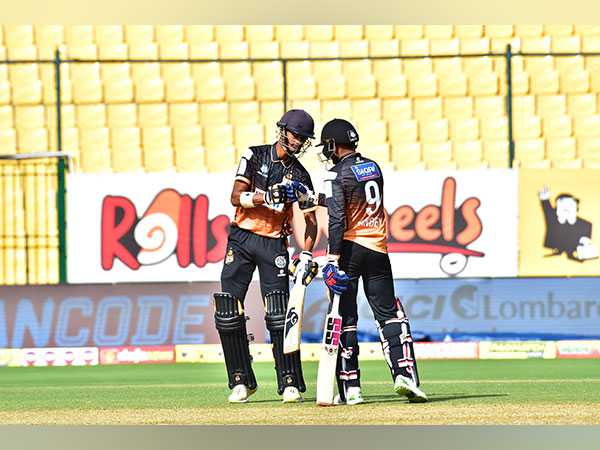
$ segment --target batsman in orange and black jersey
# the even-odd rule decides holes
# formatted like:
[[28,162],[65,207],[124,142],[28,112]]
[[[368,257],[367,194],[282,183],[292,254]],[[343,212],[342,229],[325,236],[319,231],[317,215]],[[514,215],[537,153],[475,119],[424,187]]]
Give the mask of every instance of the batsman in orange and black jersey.
[[[334,164],[327,174],[325,182],[325,200],[329,217],[328,232],[329,249],[328,262],[323,271],[325,282],[334,293],[341,293],[340,304],[340,314],[342,318],[342,330],[338,360],[338,385],[340,396],[335,401],[353,404],[362,403],[358,362],[359,347],[357,337],[357,294],[359,278],[362,277],[365,293],[378,327],[385,358],[391,370],[396,392],[407,397],[413,402],[424,402],[428,398],[419,388],[419,381],[408,319],[401,303],[395,296],[392,271],[387,249],[387,225],[383,200],[384,179],[381,169],[376,162],[356,152],[359,138],[357,131],[350,122],[340,119],[334,119],[325,125],[321,133],[322,159],[330,161]],[[306,195],[307,189],[294,183],[299,196]],[[319,203],[323,204],[323,196],[319,195]]]
[[265,317],[266,326],[270,334],[277,377],[278,392],[286,403],[302,401],[301,392],[305,391],[299,351],[289,354],[283,354],[284,325],[289,292],[287,237],[291,231],[292,203],[298,201],[298,206],[304,214],[306,225],[304,248],[294,265],[305,264],[301,282],[307,285],[319,269],[311,254],[317,233],[316,206],[297,199],[291,184],[292,180],[312,188],[311,178],[297,158],[310,144],[310,138],[314,137],[314,121],[306,111],[293,109],[285,113],[278,123],[279,137],[277,143],[250,147],[241,158],[238,168],[230,201],[236,208],[235,217],[231,224],[224,264],[221,276],[221,292],[215,294],[215,324],[221,339],[231,394],[228,402],[245,403],[258,387],[252,368],[244,314],[244,300],[255,269],[258,268],[261,292],[266,312]]

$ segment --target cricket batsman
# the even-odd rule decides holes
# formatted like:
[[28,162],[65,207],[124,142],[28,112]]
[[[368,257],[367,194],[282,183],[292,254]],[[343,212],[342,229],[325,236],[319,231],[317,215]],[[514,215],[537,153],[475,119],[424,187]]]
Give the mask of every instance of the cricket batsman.
[[427,402],[427,396],[419,387],[419,380],[408,318],[399,299],[395,297],[391,265],[387,250],[387,226],[383,201],[383,177],[379,164],[356,151],[359,139],[357,131],[349,121],[334,118],[323,127],[319,146],[323,146],[321,158],[334,164],[325,178],[325,195],[316,195],[298,182],[294,183],[298,198],[308,196],[319,204],[326,203],[329,218],[328,231],[329,249],[328,260],[323,270],[324,281],[333,293],[340,293],[340,314],[342,318],[342,329],[336,374],[339,394],[334,403],[352,405],[362,403],[358,357],[357,323],[358,319],[357,300],[358,280],[362,276],[365,293],[375,318],[385,358],[390,368],[396,393],[407,397],[410,402]]
[[[261,293],[264,304],[266,326],[270,334],[277,378],[278,394],[283,396],[283,403],[294,403],[303,401],[301,394],[306,389],[302,371],[299,351],[289,354],[283,354],[283,334],[289,293],[287,237],[291,231],[292,203],[298,200],[290,182],[295,180],[312,190],[312,179],[297,158],[308,149],[314,136],[314,120],[304,110],[293,109],[286,112],[277,123],[279,133],[277,142],[271,145],[262,145],[249,147],[240,160],[231,195],[231,202],[236,208],[235,217],[231,224],[224,264],[221,275],[221,292],[215,293],[215,324],[219,334],[226,364],[229,388],[233,390],[227,400],[232,403],[245,403],[258,387],[252,367],[244,310],[244,301],[254,270],[258,267]],[[312,250],[317,233],[316,206],[308,202],[299,201],[299,206],[304,215],[306,226],[304,246],[296,265],[304,264],[305,277],[313,278],[319,267],[312,259]]]

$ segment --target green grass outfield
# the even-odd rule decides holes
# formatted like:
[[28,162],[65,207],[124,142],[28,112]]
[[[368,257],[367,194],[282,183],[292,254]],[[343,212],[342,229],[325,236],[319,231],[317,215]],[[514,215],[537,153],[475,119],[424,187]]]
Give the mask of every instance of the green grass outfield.
[[230,405],[225,402],[229,391],[226,386],[224,364],[194,364],[29,368],[0,368],[0,423],[53,424],[141,424],[145,423],[182,424],[600,424],[600,360],[479,360],[475,361],[422,361],[419,365],[423,388],[432,400],[426,404],[411,404],[394,393],[388,369],[383,361],[363,361],[361,365],[365,404],[356,406],[319,407],[314,404],[317,363],[303,363],[308,387],[303,404],[282,405],[276,393],[274,370],[271,363],[256,363],[255,369],[259,385],[258,391],[247,404]]

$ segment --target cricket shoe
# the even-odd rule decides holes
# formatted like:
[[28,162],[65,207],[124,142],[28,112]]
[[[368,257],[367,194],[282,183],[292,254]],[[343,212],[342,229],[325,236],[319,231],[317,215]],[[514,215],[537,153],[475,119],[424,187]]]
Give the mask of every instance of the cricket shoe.
[[341,405],[345,404],[350,405],[355,405],[360,404],[364,402],[361,391],[361,388],[357,386],[353,387],[348,387],[346,394],[346,401],[342,400],[339,394],[334,397],[334,405]]
[[419,389],[414,381],[410,378],[399,375],[395,378],[394,388],[395,392],[399,395],[406,396],[411,403],[423,403],[428,401],[427,395],[423,391]]
[[242,384],[237,384],[233,389],[231,393],[228,398],[229,403],[245,403],[249,400],[247,399],[256,392],[256,389],[250,389],[246,386]]
[[303,402],[303,398],[297,387],[291,386],[289,386],[284,389],[282,402],[285,403],[298,403]]

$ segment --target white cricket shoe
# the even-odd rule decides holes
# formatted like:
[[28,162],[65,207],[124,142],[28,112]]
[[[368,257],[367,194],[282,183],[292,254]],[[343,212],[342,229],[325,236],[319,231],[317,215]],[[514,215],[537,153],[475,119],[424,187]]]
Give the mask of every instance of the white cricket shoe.
[[298,403],[303,402],[303,398],[297,387],[291,386],[289,386],[284,389],[282,402],[285,403]]
[[423,391],[419,389],[414,381],[410,378],[399,375],[395,378],[394,389],[397,394],[406,396],[411,403],[423,403],[428,401],[427,395]]
[[351,405],[355,405],[360,404],[364,402],[361,391],[361,387],[348,387],[346,395],[346,401],[342,400],[339,394],[334,397],[334,405],[345,405],[343,404]]
[[228,398],[229,403],[245,403],[249,400],[247,399],[256,392],[256,389],[250,389],[246,386],[242,384],[239,384],[233,387],[232,393],[231,393]]

